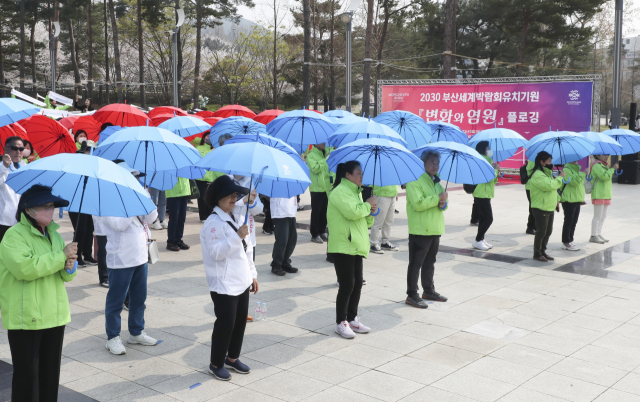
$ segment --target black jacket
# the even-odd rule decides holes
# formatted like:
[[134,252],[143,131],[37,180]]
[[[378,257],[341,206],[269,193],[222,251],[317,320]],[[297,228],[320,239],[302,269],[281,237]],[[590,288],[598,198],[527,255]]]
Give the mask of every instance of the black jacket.
[[73,105],[75,109],[82,112],[83,113],[90,111],[93,111],[94,109],[91,104],[88,108],[87,108],[84,103],[84,101],[80,102],[76,101],[75,100]]

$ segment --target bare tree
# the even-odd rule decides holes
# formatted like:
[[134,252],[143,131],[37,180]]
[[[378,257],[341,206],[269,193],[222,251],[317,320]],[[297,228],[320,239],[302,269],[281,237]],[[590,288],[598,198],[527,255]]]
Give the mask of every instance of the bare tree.
[[88,85],[88,98],[93,99],[93,64],[92,25],[92,4],[91,0],[87,4],[87,28],[88,30],[87,35],[88,57],[87,77]]
[[304,53],[303,62],[304,60],[303,69],[303,105],[306,109],[309,107],[310,87],[310,55],[311,45],[310,0],[303,0],[304,28]]
[[451,54],[445,54],[443,58],[443,78],[447,79],[456,78],[456,71],[451,68],[455,68],[456,38],[456,24],[457,0],[446,0],[444,43],[445,52],[451,52]]
[[371,49],[372,45],[373,23],[374,0],[368,0],[367,18],[365,38],[365,51],[364,60],[363,83],[362,111],[366,113],[366,116],[369,116],[370,110],[371,63]]
[[138,37],[138,45],[139,67],[139,87],[140,99],[141,107],[146,107],[145,88],[144,60],[144,51],[143,30],[142,7],[142,0],[137,0],[137,15]]
[[120,58],[120,49],[118,41],[118,31],[115,10],[113,0],[108,0],[111,19],[112,34],[113,38],[114,58],[115,65],[116,81],[117,97],[118,103],[123,103],[124,97],[122,82],[122,76]]

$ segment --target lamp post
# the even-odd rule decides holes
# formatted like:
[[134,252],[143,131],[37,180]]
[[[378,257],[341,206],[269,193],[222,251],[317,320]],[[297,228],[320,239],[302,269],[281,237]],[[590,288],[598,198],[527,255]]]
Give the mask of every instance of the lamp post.
[[178,21],[175,28],[172,31],[172,50],[173,90],[173,107],[179,107],[179,96],[178,73],[177,53],[178,51],[178,42],[177,38],[181,26],[184,22],[184,10],[181,8],[176,10],[178,17]]
[[346,111],[351,112],[351,69],[352,67],[351,54],[352,53],[351,46],[352,22],[353,12],[349,11],[341,15],[341,19],[346,25],[346,77],[345,81],[346,85],[346,89],[345,93],[346,99]]
[[612,127],[617,129],[620,125],[621,82],[622,33],[623,15],[623,0],[616,0],[615,9],[615,21],[614,44],[614,56],[613,79],[613,94],[611,114]]
[[54,27],[54,31],[51,35],[49,43],[50,57],[51,81],[51,91],[55,93],[56,87],[56,62],[55,58],[57,37],[59,36],[60,32],[60,26],[59,22],[53,22]]

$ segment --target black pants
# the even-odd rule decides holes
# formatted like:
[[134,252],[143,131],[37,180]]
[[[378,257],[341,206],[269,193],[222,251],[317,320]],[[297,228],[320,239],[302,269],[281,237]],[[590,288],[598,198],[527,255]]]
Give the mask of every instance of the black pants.
[[474,202],[472,206],[472,212],[471,216],[470,223],[475,224],[479,223],[479,220],[478,207],[476,203],[477,198],[474,197]]
[[477,217],[479,224],[476,239],[476,241],[480,241],[484,240],[485,235],[491,225],[493,221],[493,217],[491,203],[491,199],[487,198],[474,198],[474,211],[476,211]]
[[272,261],[271,266],[290,267],[291,265],[291,260],[290,258],[295,248],[297,241],[296,218],[292,217],[287,218],[274,218],[273,220],[275,240],[272,255]]
[[106,248],[107,242],[107,236],[96,236],[98,249],[97,251],[98,263],[98,270],[99,280],[102,284],[102,282],[108,281],[108,273],[106,260],[107,256]]
[[205,195],[208,187],[210,183],[208,181],[196,180],[196,184],[199,191],[200,195],[197,200],[198,211],[200,220],[206,220],[211,214],[213,210],[212,208],[208,206],[204,200]]
[[167,206],[169,210],[169,220],[167,232],[168,236],[167,244],[168,243],[176,244],[182,240],[186,218],[187,204],[189,200],[189,196],[184,196],[178,197],[167,198]]
[[336,323],[338,324],[344,321],[353,321],[358,314],[358,307],[361,293],[363,278],[363,257],[339,253],[332,253],[333,261],[339,285],[339,288],[336,300]]
[[421,276],[423,291],[428,292],[435,290],[433,279],[434,275],[436,258],[439,247],[440,236],[431,236],[413,235],[409,234],[409,260],[407,276],[407,295],[412,296],[418,296],[419,289],[418,282]]
[[328,198],[326,192],[311,192],[311,213],[310,232],[312,237],[315,237],[325,233],[327,228],[327,214]]
[[535,230],[537,229],[536,222],[531,205],[531,201],[530,190],[526,190],[527,200],[528,198],[529,211],[527,225],[527,230]]
[[574,235],[580,212],[581,204],[580,202],[575,203],[567,202],[563,202],[562,204],[564,215],[564,221],[562,233],[562,242],[566,244],[574,242]]
[[60,375],[61,357],[65,325],[53,328],[38,330],[7,330],[13,365],[12,393],[11,401],[38,402],[54,402],[58,400],[58,388]]
[[270,198],[265,196],[260,196],[263,203],[263,212],[265,215],[265,219],[263,225],[263,230],[271,232],[273,231],[273,222],[271,217],[270,204]]
[[[93,235],[94,229],[92,216],[83,213],[81,214],[69,212],[70,219],[75,232],[75,238],[78,244],[78,253],[77,251],[78,260],[83,260],[83,258],[93,258],[92,252],[93,242]],[[78,221],[78,215],[80,216]]]
[[8,226],[0,225],[0,242],[1,242],[6,232],[11,226]]
[[547,245],[553,230],[554,212],[556,211],[545,211],[535,208],[532,209],[535,219],[536,228],[537,228],[534,240],[534,257],[538,257],[546,254]]
[[211,298],[213,302],[216,319],[212,335],[212,339],[210,363],[217,368],[223,366],[225,357],[227,356],[232,359],[236,359],[240,356],[243,340],[247,319],[249,303],[249,287],[242,294],[235,296],[210,292]]

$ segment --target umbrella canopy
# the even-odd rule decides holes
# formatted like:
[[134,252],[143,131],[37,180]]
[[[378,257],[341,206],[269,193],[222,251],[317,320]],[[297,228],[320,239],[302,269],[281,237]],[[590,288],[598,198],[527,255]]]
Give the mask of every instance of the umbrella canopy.
[[168,114],[172,116],[187,116],[188,114],[183,110],[179,108],[171,106],[160,106],[155,108],[154,108],[147,113],[148,118],[152,119],[160,115]]
[[65,127],[56,121],[45,116],[41,115],[34,115],[29,118],[22,120],[20,123],[28,133],[30,141],[40,157],[42,158],[62,153],[75,153],[77,149],[73,138]]
[[457,142],[465,145],[468,141],[468,137],[459,127],[454,125],[450,123],[438,121],[431,121],[426,123],[429,127],[431,131],[431,137],[430,141],[436,142],[443,141],[448,141]]
[[30,141],[26,131],[21,125],[17,123],[12,124],[0,127],[0,153],[4,154],[4,146],[8,138],[13,136],[17,136],[25,140]]
[[59,120],[59,123],[69,130],[73,129],[73,128],[75,121],[79,119],[81,117],[78,115],[70,115]]
[[177,116],[172,113],[159,113],[154,116],[154,117],[150,118],[150,120],[149,125],[152,126],[156,127],[163,123],[164,122],[174,117],[176,117]]
[[419,156],[426,150],[433,150],[441,153],[439,174],[440,178],[446,178],[447,182],[447,187],[449,182],[464,184],[476,184],[487,183],[495,178],[495,169],[487,162],[485,158],[474,149],[466,145],[454,142],[444,141],[432,143],[412,151]]
[[166,171],[158,171],[151,173],[146,185],[151,188],[155,188],[161,191],[169,190],[173,188],[177,182],[179,176],[180,177],[190,179],[200,179],[204,177],[206,173],[206,169],[198,168],[193,166],[189,166],[181,169]]
[[523,147],[527,149],[525,154],[529,160],[534,160],[539,152],[545,151],[552,155],[552,160],[553,164],[560,165],[579,160],[592,154],[595,149],[595,144],[590,140],[576,133],[565,131],[550,132],[552,131],[536,135]]
[[282,114],[286,112],[285,111],[277,109],[269,109],[271,110],[266,110],[260,113],[253,118],[256,122],[260,123],[265,125],[269,123],[277,117]]
[[335,172],[339,163],[355,160],[360,162],[364,174],[363,179],[363,185],[374,185],[378,186],[399,185],[417,180],[424,172],[424,165],[420,159],[401,145],[383,138],[357,140],[345,145],[331,153],[327,161],[330,170]]
[[328,141],[328,137],[336,131],[336,127],[327,117],[309,110],[294,110],[283,114],[279,116],[267,125],[267,133],[272,136],[282,140],[293,147],[301,155],[311,145],[325,143]]
[[15,123],[31,116],[40,111],[40,109],[31,104],[18,99],[8,98],[0,98],[0,127]]
[[375,121],[367,120],[368,121],[352,124],[346,124],[340,125],[336,131],[330,135],[328,141],[329,145],[337,148],[341,146],[360,139],[375,138],[383,138],[402,145],[406,147],[407,143],[400,135],[390,128],[385,125],[376,123]]
[[610,129],[612,130],[607,130],[602,133],[611,137],[619,143],[622,147],[621,155],[625,155],[640,152],[640,135],[632,131],[623,129]]
[[376,122],[388,126],[400,135],[407,143],[407,148],[410,150],[416,149],[429,143],[431,139],[431,129],[422,118],[412,113],[404,111],[389,111],[381,114],[372,119]]
[[621,155],[623,148],[617,141],[610,136],[603,133],[597,132],[593,132],[589,131],[587,132],[583,132],[577,133],[590,140],[595,144],[595,148],[592,154],[595,155]]
[[332,117],[334,116],[328,116],[329,120],[334,123],[334,125],[338,126],[348,124],[352,124],[369,121],[369,119],[353,115],[349,116],[346,116],[342,118]]
[[219,122],[223,120],[223,118],[217,117],[205,117],[207,118],[203,118],[203,121],[211,125],[212,126],[214,126]]
[[246,107],[239,105],[227,105],[215,111],[212,117],[220,117],[224,118],[234,116],[241,116],[253,119],[256,115],[255,113]]
[[324,113],[324,116],[339,119],[348,117],[352,117],[356,116],[352,113],[344,110],[331,110]]
[[97,145],[101,145],[106,139],[114,133],[118,131],[123,129],[123,127],[119,126],[109,126],[104,129],[99,135],[99,141],[98,139]]
[[503,128],[493,128],[491,129],[484,130],[472,136],[467,144],[469,146],[475,149],[477,144],[483,141],[487,141],[494,153],[493,160],[497,162],[500,162],[509,158],[515,154],[519,148],[524,146],[527,142],[527,140],[515,131]]
[[229,134],[233,136],[243,134],[251,134],[266,133],[266,126],[251,119],[243,117],[232,117],[219,122],[210,130],[210,138],[213,145],[217,146],[219,137],[224,134]]
[[73,132],[76,133],[82,130],[87,134],[87,139],[93,141],[97,141],[99,137],[101,125],[90,115],[86,115],[81,117],[75,121],[73,128]]
[[16,193],[21,194],[31,187],[36,184],[52,187],[52,194],[69,201],[69,212],[80,212],[96,216],[106,216],[129,217],[148,214],[156,208],[146,191],[128,171],[112,162],[95,156],[80,154],[65,155],[60,154],[37,160],[17,170],[9,175],[6,182]]
[[202,110],[198,112],[195,115],[205,118],[214,117],[214,112],[207,110]]
[[306,164],[293,148],[281,140],[270,136],[265,133],[259,133],[257,134],[241,134],[225,141],[225,145],[229,144],[249,142],[257,142],[279,150],[291,156],[302,168],[308,175],[310,173]]
[[105,106],[101,108],[92,115],[100,124],[109,123],[124,127],[147,126],[148,116],[143,112],[137,108],[127,104],[116,104],[118,103]]
[[187,141],[197,134],[201,134],[205,131],[209,130],[212,126],[200,119],[189,116],[176,116],[160,124],[158,127],[168,130],[178,135],[183,138],[187,139]]

